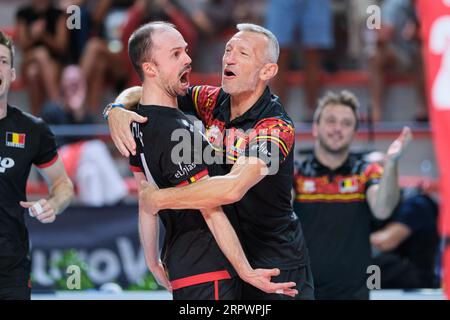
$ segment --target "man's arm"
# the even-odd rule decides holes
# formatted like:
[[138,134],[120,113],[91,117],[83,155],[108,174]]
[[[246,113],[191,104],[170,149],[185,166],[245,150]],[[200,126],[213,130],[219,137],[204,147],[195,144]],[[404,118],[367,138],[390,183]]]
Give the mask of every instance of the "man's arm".
[[110,130],[111,137],[116,147],[123,156],[128,157],[136,154],[136,144],[130,128],[132,122],[145,123],[148,119],[137,114],[138,113],[127,110],[135,106],[139,103],[142,93],[142,87],[137,86],[126,89],[119,94],[114,103],[121,104],[125,107],[123,108],[116,107],[106,112],[105,116],[107,116],[108,125]]
[[50,193],[48,199],[42,199],[38,201],[28,202],[21,201],[20,205],[25,208],[31,208],[31,212],[32,216],[37,218],[41,223],[50,223],[54,221],[57,214],[61,213],[70,203],[74,196],[74,192],[73,185],[66,172],[62,161],[58,158],[56,162],[50,166],[41,170],[42,175],[45,177],[49,186]]
[[[281,293],[292,297],[299,293],[297,290],[291,288],[296,286],[296,282],[276,283],[271,282],[271,277],[279,275],[280,269],[253,269],[249,263],[244,253],[243,249],[235,231],[221,207],[216,207],[209,209],[202,209],[201,212],[206,222],[218,245],[221,250],[230,262],[242,280],[250,284],[267,293]],[[148,204],[148,198],[145,196],[152,192],[147,191],[151,189],[156,190],[156,188],[145,182],[142,189],[142,198],[140,198],[140,205],[144,206]],[[149,212],[145,207],[142,211],[146,213],[144,216],[157,217]],[[191,185],[195,185],[209,178],[206,177]]]
[[412,139],[412,134],[409,128],[405,127],[399,137],[391,145],[387,151],[383,174],[379,184],[370,186],[367,193],[368,202],[374,216],[378,219],[383,220],[388,218],[392,213],[400,198],[400,189],[398,183],[398,160],[403,153],[406,147]]
[[158,217],[145,212],[145,206],[142,205],[141,194],[142,196],[142,184],[146,179],[144,174],[139,172],[135,172],[134,175],[139,191],[139,230],[140,240],[144,250],[144,254],[147,266],[159,284],[171,292],[171,284],[167,277],[164,267],[160,261],[159,246],[159,226]]
[[204,209],[200,211],[220,248],[232,265],[242,280],[250,284],[267,293],[279,293],[294,297],[298,292],[295,288],[296,282],[276,283],[271,282],[271,277],[279,275],[280,270],[276,268],[272,269],[253,269],[250,265],[245,255],[242,247],[235,231],[220,206],[212,209]]
[[248,190],[260,181],[266,176],[268,171],[267,166],[261,159],[254,157],[240,157],[233,166],[230,173],[223,176],[209,177],[184,187],[161,189],[147,194],[148,203],[151,203],[152,207],[149,211],[155,214],[158,210],[167,209],[204,209],[217,207],[222,205],[236,202],[240,200]]
[[[105,113],[108,119],[108,123],[112,139],[118,150],[123,156],[128,157],[130,154],[135,155],[136,149],[136,145],[131,133],[130,126],[132,122],[145,123],[148,119],[145,117],[140,116],[136,113],[129,110],[139,103],[142,93],[142,88],[138,86],[125,89],[116,99],[114,103],[123,105],[125,108],[115,108],[107,110]],[[221,91],[220,87],[208,86],[196,86],[188,89],[186,96],[178,96],[178,103],[179,107],[183,112],[194,113],[203,121],[206,126],[212,117],[212,111],[215,107]]]

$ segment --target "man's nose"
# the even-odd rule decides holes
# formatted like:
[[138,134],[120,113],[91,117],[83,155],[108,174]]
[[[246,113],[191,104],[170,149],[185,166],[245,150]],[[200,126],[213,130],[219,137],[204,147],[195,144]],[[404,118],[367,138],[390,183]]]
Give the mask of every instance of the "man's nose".
[[188,65],[192,63],[192,60],[190,56],[186,53],[185,62],[186,65]]
[[224,57],[224,61],[226,65],[230,65],[235,64],[235,54],[232,52],[227,52]]

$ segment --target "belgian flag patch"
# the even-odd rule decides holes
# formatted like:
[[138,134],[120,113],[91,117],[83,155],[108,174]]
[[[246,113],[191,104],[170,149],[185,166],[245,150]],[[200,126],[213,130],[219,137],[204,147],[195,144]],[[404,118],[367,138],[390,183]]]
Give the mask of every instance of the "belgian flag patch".
[[6,132],[6,146],[11,147],[20,148],[24,148],[25,146],[25,144],[26,134],[11,132]]

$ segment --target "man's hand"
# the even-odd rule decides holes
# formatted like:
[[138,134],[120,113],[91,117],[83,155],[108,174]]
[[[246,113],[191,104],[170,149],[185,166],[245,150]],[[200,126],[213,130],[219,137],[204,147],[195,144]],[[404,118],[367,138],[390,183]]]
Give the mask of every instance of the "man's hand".
[[150,268],[150,270],[158,284],[161,286],[165,287],[169,292],[172,292],[172,288],[169,280],[168,279],[166,272],[162,263],[160,261]]
[[55,221],[56,217],[56,211],[50,201],[46,199],[42,199],[34,202],[27,202],[21,201],[20,204],[23,208],[29,209],[29,213],[31,217],[35,217],[42,223],[51,223]]
[[239,275],[243,280],[253,286],[267,293],[272,293],[288,295],[288,296],[293,297],[298,294],[298,290],[295,288],[296,284],[295,282],[275,283],[271,282],[271,277],[280,275],[280,270],[275,268],[276,269],[257,269],[253,270],[251,274],[247,275]]
[[399,159],[408,145],[412,140],[412,133],[409,127],[404,127],[399,137],[392,143],[388,149],[387,154],[386,153],[387,160],[393,160],[395,161]]
[[141,212],[145,213],[146,214],[151,214],[155,215],[158,213],[158,209],[155,206],[155,204],[152,198],[153,194],[158,190],[157,187],[152,184],[148,183],[147,181],[143,180],[141,183],[139,194],[139,203]]
[[[130,126],[132,122],[145,123],[148,118],[140,116],[137,113],[125,110],[121,108],[113,108],[108,114],[108,123],[110,130],[111,136],[116,147],[123,156],[127,157],[131,154],[136,155],[136,145],[131,132]],[[125,89],[119,94],[114,103],[119,103],[124,105],[127,110],[139,103],[142,93],[142,87],[136,86]]]
[[132,122],[145,123],[147,120],[147,118],[141,116],[134,112],[126,110],[122,108],[115,108],[109,111],[108,118],[108,123],[112,139],[116,147],[123,156],[129,157],[130,153],[134,155],[136,154],[136,144],[133,137],[130,127]]

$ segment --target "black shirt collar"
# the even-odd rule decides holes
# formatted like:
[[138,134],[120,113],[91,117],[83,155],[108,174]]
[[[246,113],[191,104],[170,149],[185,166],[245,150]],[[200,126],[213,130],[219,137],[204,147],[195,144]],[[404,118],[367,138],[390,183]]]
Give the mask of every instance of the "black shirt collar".
[[260,98],[256,101],[254,105],[242,115],[230,121],[231,113],[231,106],[230,95],[227,95],[226,99],[215,109],[213,115],[220,120],[225,122],[225,126],[228,127],[237,126],[247,121],[257,120],[261,118],[261,114],[265,109],[268,103],[271,101],[272,97],[270,90],[267,85],[264,91]]
[[320,174],[328,174],[332,173],[337,174],[348,174],[352,169],[353,168],[355,159],[353,155],[350,154],[340,167],[337,168],[333,170],[326,166],[322,164],[316,156],[314,152],[311,156],[311,162],[314,169]]

